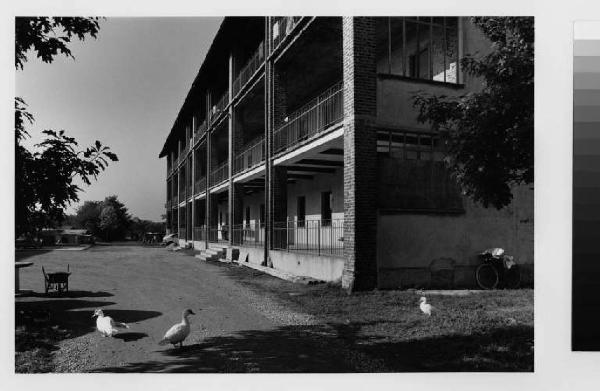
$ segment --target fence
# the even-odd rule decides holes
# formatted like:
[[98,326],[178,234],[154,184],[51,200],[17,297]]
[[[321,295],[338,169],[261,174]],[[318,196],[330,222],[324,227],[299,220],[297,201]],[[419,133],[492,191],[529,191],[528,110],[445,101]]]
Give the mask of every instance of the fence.
[[206,230],[204,226],[199,226],[201,227],[194,227],[193,230],[194,237],[194,241],[205,241],[206,239]]
[[221,113],[223,113],[229,102],[229,92],[225,92],[214,107],[214,108],[211,119],[213,121],[220,116]]
[[265,224],[259,222],[255,223],[234,225],[232,229],[233,243],[236,245],[252,247],[264,247],[265,229]]
[[290,34],[293,29],[298,23],[302,17],[298,16],[288,16],[284,17],[273,17],[272,32],[273,49],[276,49],[286,36]]
[[227,225],[222,225],[220,226],[209,226],[208,233],[208,242],[218,242],[229,243],[229,231]]
[[235,157],[234,164],[234,174],[250,169],[258,165],[265,160],[265,146],[264,139],[262,136],[258,141],[254,140],[253,142],[249,143],[250,147],[247,148],[245,147],[242,153]]
[[212,171],[210,175],[210,186],[214,186],[228,179],[228,166],[229,168],[228,162],[224,162],[219,166]]
[[321,132],[337,122],[343,120],[343,87],[341,82],[338,82],[323,93],[289,116],[286,121],[274,134],[274,149],[276,153],[289,148]]
[[194,185],[194,194],[198,194],[202,192],[206,189],[206,178],[205,176],[195,180]]
[[236,78],[233,83],[233,90],[234,96],[241,90],[252,77],[260,67],[264,60],[264,42],[261,42],[256,50],[248,62],[244,66]]
[[198,125],[194,131],[194,140],[197,140],[207,131],[208,125],[206,120],[204,120]]
[[311,220],[299,221],[277,222],[273,223],[273,248],[277,250],[306,253],[316,255],[343,256],[344,250],[344,219],[333,219],[331,220]]

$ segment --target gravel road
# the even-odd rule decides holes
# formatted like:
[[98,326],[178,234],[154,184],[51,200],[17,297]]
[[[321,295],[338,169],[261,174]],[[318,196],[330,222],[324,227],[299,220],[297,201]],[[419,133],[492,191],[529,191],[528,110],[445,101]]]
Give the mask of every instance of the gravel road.
[[[35,293],[16,299],[21,308],[50,308],[51,324],[68,330],[67,337],[59,342],[55,356],[56,368],[58,372],[121,371],[146,372],[344,372],[369,369],[359,367],[367,362],[341,346],[326,325],[321,325],[311,316],[289,310],[268,296],[244,286],[228,275],[217,265],[202,262],[188,255],[159,248],[148,248],[136,246],[99,246],[83,251],[59,251],[17,254],[17,258],[34,262],[34,266],[21,270],[21,289],[32,289]],[[180,321],[182,311],[188,307],[197,314],[191,318],[192,332],[181,349],[156,344],[169,327]],[[68,263],[71,269],[70,293],[66,298],[50,297],[43,294],[42,264],[48,272],[66,269]],[[103,338],[95,329],[95,321],[91,318],[94,308],[101,308],[116,320],[129,323],[130,328],[115,338]]]

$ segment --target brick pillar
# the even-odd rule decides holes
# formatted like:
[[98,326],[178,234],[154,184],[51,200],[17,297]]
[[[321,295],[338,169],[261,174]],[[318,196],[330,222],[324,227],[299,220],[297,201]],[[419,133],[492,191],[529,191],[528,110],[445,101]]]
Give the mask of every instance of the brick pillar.
[[376,115],[376,96],[375,19],[366,17],[343,17],[343,68],[344,90],[344,251],[345,261],[342,279],[342,287],[349,291],[373,289],[377,284],[376,243],[377,215],[375,188],[377,168],[376,133],[374,122]]

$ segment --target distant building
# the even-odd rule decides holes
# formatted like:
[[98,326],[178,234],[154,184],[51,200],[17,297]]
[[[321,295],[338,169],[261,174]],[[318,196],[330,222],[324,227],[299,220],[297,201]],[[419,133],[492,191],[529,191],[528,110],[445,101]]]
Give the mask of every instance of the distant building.
[[84,229],[57,228],[59,229],[45,229],[41,231],[40,236],[44,245],[71,245],[88,244],[93,243],[93,236],[88,234],[88,230]]
[[436,133],[417,121],[411,98],[417,90],[448,95],[478,90],[482,84],[462,73],[457,59],[466,53],[487,52],[491,45],[467,18],[429,17],[411,18],[331,17],[232,17],[224,19],[159,155],[167,159],[166,202],[168,232],[178,233],[181,244],[189,244],[199,250],[217,246],[240,250],[239,261],[267,265],[292,273],[330,281],[341,280],[343,287],[357,289],[426,286],[432,281],[430,267],[440,259],[454,260],[453,284],[473,285],[477,253],[491,246],[503,247],[522,264],[533,265],[533,190],[516,188],[514,203],[502,211],[478,207],[462,195],[441,161],[444,154]]

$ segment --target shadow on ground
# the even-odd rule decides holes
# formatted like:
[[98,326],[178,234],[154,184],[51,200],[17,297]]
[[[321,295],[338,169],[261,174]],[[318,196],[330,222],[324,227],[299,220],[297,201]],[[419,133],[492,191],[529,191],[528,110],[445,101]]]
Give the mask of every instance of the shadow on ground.
[[19,296],[21,298],[35,297],[48,298],[55,298],[59,299],[68,298],[79,298],[108,297],[115,296],[111,293],[102,291],[94,291],[71,290],[71,291],[59,293],[54,291],[46,293],[40,292],[29,291],[24,293]]
[[[50,372],[54,370],[51,352],[57,350],[60,341],[75,338],[86,334],[95,331],[95,320],[91,318],[95,308],[100,308],[117,303],[109,301],[98,301],[77,299],[84,297],[108,297],[113,295],[105,292],[72,291],[68,295],[57,297],[40,294],[33,295],[33,300],[16,301],[15,306],[15,329],[16,372]],[[104,312],[122,322],[133,323],[160,316],[162,312],[152,311],[111,309]],[[147,336],[145,333],[133,332],[121,333],[120,338],[126,342],[138,340]],[[44,299],[37,300],[38,296]]]
[[99,368],[94,372],[193,372],[197,373],[208,372],[231,373],[252,372],[275,373],[301,372],[318,373],[368,372],[463,371],[533,371],[533,347],[527,342],[533,340],[533,328],[518,326],[494,329],[488,332],[474,335],[449,335],[432,338],[399,342],[386,342],[385,337],[375,335],[365,336],[358,335],[364,324],[331,324],[315,326],[287,326],[268,331],[253,330],[241,332],[235,335],[209,338],[197,344],[162,351],[165,360],[132,363],[123,367]]

